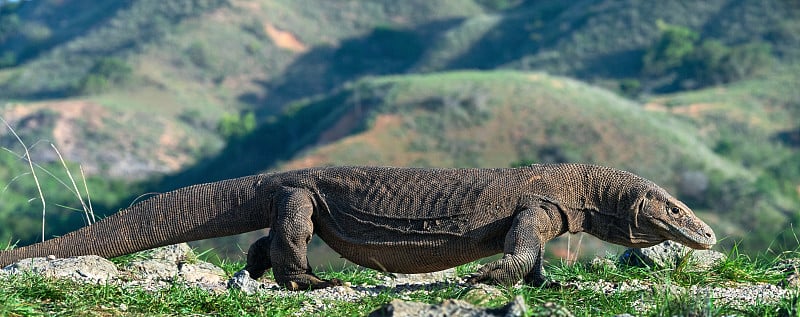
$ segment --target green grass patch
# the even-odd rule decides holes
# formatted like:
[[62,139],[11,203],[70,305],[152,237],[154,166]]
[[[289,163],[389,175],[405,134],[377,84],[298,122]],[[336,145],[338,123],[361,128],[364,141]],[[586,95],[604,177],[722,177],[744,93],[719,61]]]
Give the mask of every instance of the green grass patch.
[[[682,291],[674,291],[673,287],[689,288],[710,286],[725,287],[740,283],[762,282],[778,284],[786,276],[772,267],[782,259],[796,257],[798,253],[787,253],[776,256],[762,256],[754,259],[732,251],[728,259],[709,271],[696,271],[684,269],[654,269],[631,267],[621,265],[595,268],[585,263],[568,264],[560,261],[546,265],[548,277],[564,286],[551,288],[521,287],[498,287],[499,293],[479,301],[468,294],[472,288],[456,283],[439,283],[428,286],[403,290],[387,287],[374,294],[349,301],[321,299],[312,290],[294,293],[267,291],[252,296],[236,291],[215,293],[179,285],[155,291],[144,291],[138,288],[76,283],[65,280],[53,280],[30,274],[0,277],[0,315],[17,316],[40,315],[182,315],[249,316],[254,315],[287,316],[291,315],[312,316],[320,313],[315,307],[322,305],[327,316],[363,316],[395,299],[436,304],[448,299],[464,299],[479,306],[496,308],[504,305],[517,296],[523,296],[528,306],[530,316],[538,316],[553,311],[554,307],[562,307],[577,316],[604,316],[627,313],[637,316],[707,316],[730,315],[797,316],[799,302],[797,293],[790,293],[785,299],[748,306],[735,306],[707,296],[692,296]],[[318,272],[322,278],[337,278],[350,283],[356,288],[362,285],[380,285],[384,275],[377,271],[360,268],[348,268],[341,271]],[[464,276],[473,273],[480,265],[476,262],[456,267],[457,275]],[[607,289],[576,288],[569,285],[592,283],[612,285]],[[645,286],[630,290],[621,287],[626,284]],[[243,263],[232,263],[231,266],[242,267]]]

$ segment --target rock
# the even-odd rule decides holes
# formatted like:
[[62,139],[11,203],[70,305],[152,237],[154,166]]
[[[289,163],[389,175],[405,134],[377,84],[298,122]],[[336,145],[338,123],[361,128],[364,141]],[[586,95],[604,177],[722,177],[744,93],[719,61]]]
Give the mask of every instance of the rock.
[[227,289],[236,289],[241,291],[247,294],[254,294],[259,291],[267,288],[265,284],[255,280],[251,278],[248,271],[244,270],[241,270],[235,273],[233,277],[228,280],[227,285]]
[[224,278],[226,273],[223,269],[205,261],[199,261],[196,263],[187,263],[180,265],[179,274],[182,280],[191,283],[214,283],[222,281]]
[[555,303],[549,302],[545,302],[542,306],[537,308],[533,315],[536,316],[564,317],[574,317],[574,315],[566,308]]
[[166,287],[175,282],[184,283],[190,286],[202,288],[211,291],[224,291],[226,283],[225,273],[222,269],[207,262],[197,260],[194,254],[187,244],[183,243],[141,252],[135,257],[144,259],[132,261],[125,265],[119,271],[113,263],[101,257],[93,255],[62,259],[57,259],[52,256],[22,260],[3,269],[0,274],[18,274],[22,272],[30,272],[48,277],[59,278],[68,278],[78,281],[101,283],[119,282],[131,286],[137,286],[150,290]]
[[178,244],[170,245],[140,252],[137,254],[145,259],[156,260],[161,260],[173,263],[190,262],[196,260],[196,256],[190,246],[186,243],[180,243]]
[[157,259],[147,259],[145,260],[131,261],[123,267],[123,271],[129,272],[134,280],[151,281],[173,281],[179,274],[179,267],[173,262]]
[[481,305],[488,304],[492,299],[497,298],[501,298],[505,296],[503,292],[499,288],[489,285],[480,283],[472,286],[469,289],[464,295],[463,298],[468,301]]
[[130,262],[123,267],[123,271],[129,273],[132,280],[139,284],[153,286],[153,284],[165,286],[173,282],[182,282],[197,287],[212,291],[225,290],[226,279],[224,270],[207,262],[197,260],[191,248],[184,243],[143,251],[137,255],[146,258]]
[[519,295],[515,297],[513,301],[509,303],[501,309],[501,312],[505,312],[504,317],[510,317],[523,316],[528,315],[528,309],[523,297]]
[[180,280],[189,284],[200,287],[207,290],[216,291],[224,291],[226,288],[226,274],[224,270],[210,263],[202,261],[198,261],[197,263],[184,263],[179,266],[179,276]]
[[631,248],[625,251],[620,258],[621,263],[634,266],[647,266],[654,267],[675,268],[686,257],[687,253],[692,252],[688,258],[687,269],[698,271],[707,270],[721,263],[727,257],[718,251],[708,250],[694,250],[676,242],[670,241],[666,241],[648,248]]
[[108,260],[98,256],[92,255],[58,259],[41,257],[21,260],[2,269],[11,274],[20,274],[26,272],[30,272],[53,278],[67,278],[78,281],[97,283],[107,283],[117,278],[119,274],[119,272],[114,264]]
[[787,276],[785,280],[780,283],[781,286],[791,288],[799,288],[800,286],[800,278],[797,273],[792,273]]
[[456,277],[456,272],[454,268],[435,272],[416,274],[404,274],[400,273],[394,274],[396,276],[393,280],[394,284],[424,284],[442,281]]
[[800,258],[787,258],[779,261],[773,265],[772,269],[785,273],[800,273]]
[[155,281],[174,282],[179,281],[191,284],[216,284],[223,285],[225,280],[225,272],[220,268],[210,263],[202,261],[198,261],[194,263],[175,263],[163,260],[154,259],[148,260],[134,261],[127,264],[123,270],[130,273],[133,279],[145,281]]
[[171,245],[149,250],[143,251],[136,254],[136,258],[143,258],[140,260],[135,260],[131,261],[124,266],[123,270],[130,273],[133,279],[139,280],[154,281],[158,280],[163,281],[171,281],[178,276],[180,272],[178,264],[184,262],[188,258],[194,258],[194,254],[190,247],[185,243]]
[[786,279],[780,283],[781,286],[786,287],[796,288],[800,287],[800,258],[789,258],[778,261],[771,269],[782,273],[787,274]]
[[607,258],[596,257],[590,261],[589,265],[589,269],[593,272],[613,271],[617,269],[616,263],[612,260]]
[[391,302],[386,306],[372,312],[369,316],[373,317],[390,316],[394,317],[413,316],[443,317],[448,316],[485,317],[502,316],[524,316],[526,313],[526,307],[524,301],[521,296],[517,296],[514,301],[503,307],[498,309],[489,309],[476,307],[462,300],[456,300],[450,299],[434,305],[416,302],[408,302],[396,299]]

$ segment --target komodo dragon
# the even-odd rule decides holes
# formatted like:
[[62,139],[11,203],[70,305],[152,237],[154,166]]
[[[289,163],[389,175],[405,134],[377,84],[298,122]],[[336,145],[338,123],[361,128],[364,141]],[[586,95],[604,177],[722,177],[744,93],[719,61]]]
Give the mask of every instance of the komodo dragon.
[[521,280],[535,286],[549,285],[543,274],[542,259],[544,243],[564,233],[586,232],[606,241],[631,247],[647,247],[670,239],[696,249],[708,249],[717,242],[710,227],[695,216],[689,208],[652,182],[630,173],[605,167],[576,164],[553,164],[514,168],[482,169],[445,169],[378,167],[323,167],[256,175],[186,187],[152,197],[93,224],[62,236],[29,246],[0,252],[0,267],[24,258],[53,255],[63,257],[95,254],[104,257],[113,257],[171,244],[237,234],[270,227],[269,235],[258,240],[249,249],[246,270],[256,279],[271,267],[278,283],[290,289],[321,288],[340,284],[338,280],[321,280],[312,273],[306,258],[307,244],[314,233],[345,258],[359,265],[388,272],[417,273],[441,270],[503,252],[504,257],[483,266],[468,280],[473,283],[513,284]]

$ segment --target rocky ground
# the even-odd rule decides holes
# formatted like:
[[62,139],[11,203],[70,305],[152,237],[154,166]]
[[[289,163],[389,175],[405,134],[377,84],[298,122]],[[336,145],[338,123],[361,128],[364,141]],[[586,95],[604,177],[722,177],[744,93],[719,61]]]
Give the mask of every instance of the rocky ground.
[[[279,296],[290,296],[294,293],[281,288],[272,281],[257,281],[252,279],[246,271],[241,271],[228,278],[222,269],[207,262],[198,260],[188,245],[179,244],[144,252],[126,264],[118,266],[104,258],[93,256],[59,259],[51,257],[27,259],[8,266],[0,270],[0,276],[30,272],[56,278],[68,278],[83,282],[116,284],[122,287],[141,288],[153,290],[180,283],[214,292],[224,292],[234,288],[246,293],[267,292]],[[376,296],[389,290],[398,294],[400,298],[373,312],[371,316],[523,316],[527,307],[522,297],[518,297],[504,307],[496,309],[486,309],[474,306],[463,300],[443,299],[442,304],[434,305],[404,301],[409,297],[402,295],[436,288],[442,284],[463,286],[467,290],[464,297],[473,302],[504,295],[500,289],[485,285],[470,286],[452,270],[425,274],[398,274],[386,277],[377,285],[354,285],[347,283],[343,286],[305,292],[313,300],[306,303],[301,312],[323,311],[330,300],[343,301],[354,301],[367,296]],[[651,282],[636,280],[622,282],[594,281],[568,281],[561,286],[607,293],[633,291],[651,291],[655,289],[702,298],[714,299],[717,305],[745,306],[777,301],[795,293],[798,285],[798,271],[800,260],[790,259],[778,263],[774,269],[786,272],[788,278],[781,286],[765,283],[733,283],[721,286],[701,286],[655,285]],[[679,244],[666,242],[651,248],[627,250],[617,261],[598,258],[591,262],[590,268],[594,270],[612,269],[618,265],[646,265],[662,267],[676,266],[685,256],[688,262],[683,268],[693,270],[706,270],[723,260],[725,256],[717,251],[696,251],[687,254],[688,250]],[[542,308],[559,316],[571,316],[570,311],[548,302]],[[649,304],[641,300],[636,303],[646,309]]]

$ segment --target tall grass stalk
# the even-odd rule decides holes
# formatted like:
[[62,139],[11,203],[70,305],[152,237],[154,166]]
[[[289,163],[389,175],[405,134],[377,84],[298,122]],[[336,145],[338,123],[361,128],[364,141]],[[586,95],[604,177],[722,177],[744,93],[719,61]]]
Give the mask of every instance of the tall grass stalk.
[[[70,170],[67,165],[60,152],[55,145],[51,143],[51,146],[59,158],[69,179],[70,180],[74,190],[74,192],[79,201],[81,205],[88,224],[90,226],[93,222],[94,216],[92,212],[85,202],[79,190]],[[87,186],[85,178],[84,179],[84,186]],[[83,175],[83,171],[81,167],[82,176]],[[86,191],[88,193],[88,187]]]
[[88,209],[90,214],[92,218],[92,223],[96,222],[96,218],[94,213],[93,210],[93,205],[92,205],[90,192],[88,188],[88,184],[86,180],[85,174],[82,165],[79,165],[79,169],[81,173],[81,177],[83,181],[84,189],[86,196],[88,205]]
[[33,162],[29,152],[29,149],[23,141],[16,132],[4,118],[0,117],[0,121],[2,121],[8,128],[10,132],[14,135],[17,140],[22,146],[25,152],[24,156],[27,160],[33,178],[38,191],[40,200],[42,204],[42,231],[41,229],[42,242],[46,241],[45,228],[46,206],[46,202],[44,198],[38,178],[36,174]]

